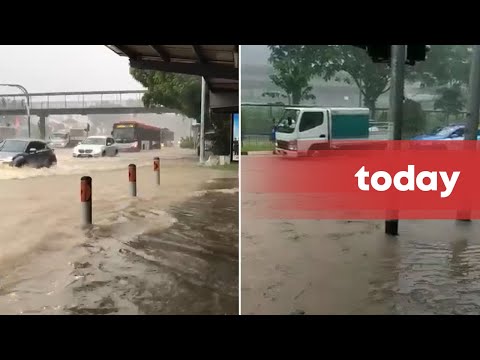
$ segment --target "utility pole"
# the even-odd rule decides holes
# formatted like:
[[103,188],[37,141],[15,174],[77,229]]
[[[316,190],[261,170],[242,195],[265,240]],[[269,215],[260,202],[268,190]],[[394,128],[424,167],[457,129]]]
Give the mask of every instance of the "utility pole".
[[[393,140],[397,141],[402,139],[403,108],[404,94],[405,65],[406,55],[406,45],[392,45],[391,54],[391,77],[390,100],[390,118],[393,123],[394,128],[393,131]],[[389,235],[398,235],[398,221],[395,217],[392,219],[387,219],[385,223],[385,233]]]
[[[464,141],[476,141],[479,124],[480,102],[480,45],[474,45],[473,48],[472,60],[471,64],[469,82],[469,111],[465,130]],[[457,220],[464,221],[471,221],[469,212],[465,213],[458,212]]]

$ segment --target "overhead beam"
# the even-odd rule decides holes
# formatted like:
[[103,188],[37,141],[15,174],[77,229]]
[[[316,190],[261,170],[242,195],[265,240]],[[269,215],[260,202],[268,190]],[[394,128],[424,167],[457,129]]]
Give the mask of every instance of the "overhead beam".
[[[203,53],[203,52],[199,45],[192,45],[192,47],[197,58],[199,63],[204,64],[208,63],[207,59],[206,58]],[[211,83],[208,78],[204,78],[207,88],[212,92],[216,90],[211,86]]]
[[151,48],[156,51],[156,53],[160,56],[163,61],[168,63],[169,62],[171,61],[171,57],[162,45],[150,45]]
[[194,51],[200,63],[205,64],[208,62],[202,51],[202,50],[199,45],[192,45]]
[[112,45],[114,46],[122,52],[127,56],[130,58],[136,58],[138,55],[132,51],[124,45]]
[[239,76],[239,70],[229,66],[218,64],[183,63],[176,63],[172,62],[168,63],[150,60],[140,60],[130,59],[130,67],[147,70],[153,70],[178,73],[202,76],[206,78],[217,78],[234,80],[238,80]]

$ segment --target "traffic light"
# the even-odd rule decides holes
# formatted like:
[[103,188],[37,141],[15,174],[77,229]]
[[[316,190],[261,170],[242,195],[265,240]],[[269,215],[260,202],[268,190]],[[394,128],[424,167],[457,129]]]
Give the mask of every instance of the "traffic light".
[[429,50],[430,50],[430,46],[428,45],[407,45],[407,57],[406,64],[410,65],[414,65],[418,61],[424,61],[426,60],[426,56]]
[[379,63],[390,62],[391,56],[391,45],[367,45],[367,52],[370,57],[371,57],[373,62],[375,63]]

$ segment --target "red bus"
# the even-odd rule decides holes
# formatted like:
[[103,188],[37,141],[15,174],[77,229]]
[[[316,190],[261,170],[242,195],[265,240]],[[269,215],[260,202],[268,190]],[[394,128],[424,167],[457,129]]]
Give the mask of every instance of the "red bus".
[[161,146],[161,128],[156,127],[133,121],[124,121],[113,124],[113,128],[112,135],[115,141],[119,151],[137,151],[153,149],[159,149]]

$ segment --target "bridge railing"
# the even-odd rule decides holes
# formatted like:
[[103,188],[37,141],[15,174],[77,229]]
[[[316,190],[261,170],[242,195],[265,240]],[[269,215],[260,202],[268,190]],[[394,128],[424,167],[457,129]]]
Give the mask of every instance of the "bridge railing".
[[[98,108],[121,107],[143,107],[142,97],[145,91],[141,90],[137,91],[114,91],[92,92],[45,93],[36,93],[30,94],[30,109],[46,109]],[[26,97],[22,94],[0,94],[0,109],[25,109]]]

